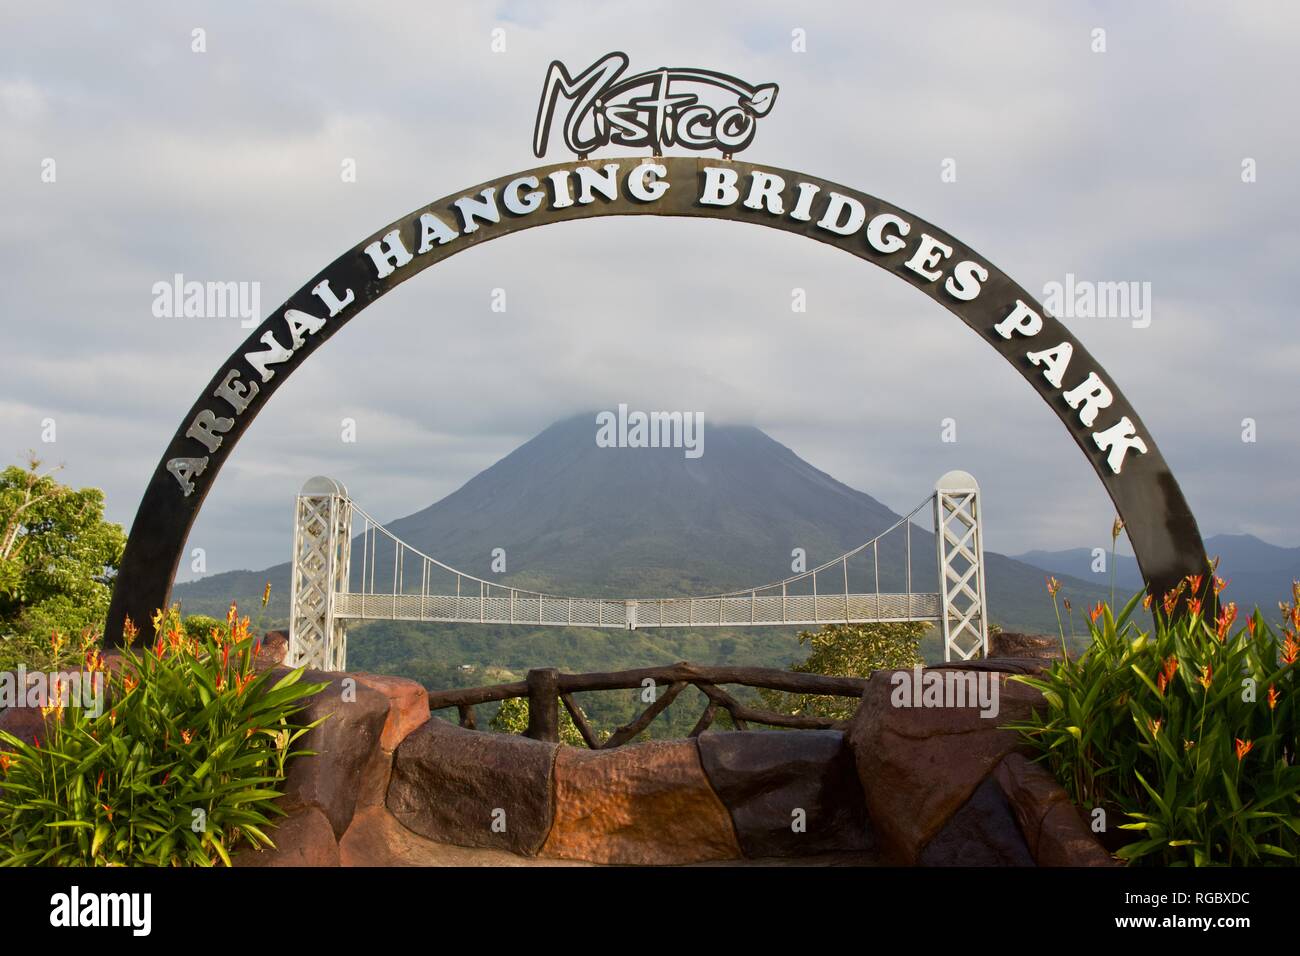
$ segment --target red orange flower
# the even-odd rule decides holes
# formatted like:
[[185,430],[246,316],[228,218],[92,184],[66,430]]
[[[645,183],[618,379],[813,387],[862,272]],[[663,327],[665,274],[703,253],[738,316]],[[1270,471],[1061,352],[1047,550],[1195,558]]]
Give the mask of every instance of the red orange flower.
[[1173,678],[1178,668],[1178,662],[1176,657],[1172,656],[1166,660],[1162,673],[1158,677],[1158,689],[1162,695]]
[[1224,641],[1229,630],[1232,626],[1237,616],[1237,606],[1234,602],[1230,602],[1221,609],[1216,624],[1216,633],[1219,640]]
[[1212,668],[1208,663],[1204,669],[1202,676],[1198,678],[1198,682],[1207,690],[1210,688],[1212,681]]
[[1094,607],[1089,612],[1090,619],[1095,624],[1099,617],[1103,614],[1104,608],[1103,602],[1098,601]]
[[1248,753],[1253,749],[1253,741],[1248,740],[1244,741],[1239,738],[1235,738],[1235,748],[1236,756],[1239,762],[1243,760]]
[[1270,684],[1269,686],[1267,698],[1270,710],[1275,709],[1280,696],[1274,685]]

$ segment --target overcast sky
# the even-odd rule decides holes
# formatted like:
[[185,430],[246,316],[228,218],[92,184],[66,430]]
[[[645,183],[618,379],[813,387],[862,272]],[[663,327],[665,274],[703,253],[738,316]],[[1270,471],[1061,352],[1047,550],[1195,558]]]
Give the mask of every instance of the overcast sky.
[[[558,57],[576,72],[614,48],[629,53],[632,73],[662,65],[716,69],[781,89],[744,159],[802,170],[877,195],[949,230],[1036,295],[1063,278],[1151,283],[1150,327],[1115,318],[1064,319],[1132,400],[1183,486],[1204,533],[1251,532],[1277,544],[1300,545],[1300,406],[1294,284],[1300,253],[1300,137],[1295,120],[1295,51],[1300,44],[1300,7],[1293,3],[654,3],[40,3],[0,12],[0,316],[0,453],[11,462],[33,447],[72,483],[105,488],[110,518],[128,524],[161,451],[204,384],[247,333],[236,318],[155,318],[152,285],[172,278],[259,282],[264,315],[360,238],[430,200],[532,165],[531,128],[546,65]],[[815,465],[899,510],[909,510],[949,467],[973,471],[986,491],[987,547],[1003,552],[1106,544],[1114,511],[1083,456],[1028,384],[948,312],[901,281],[818,243],[725,222],[644,218],[574,223],[526,232],[452,258],[374,304],[306,364],[263,411],[217,481],[191,538],[213,572],[288,559],[295,491],[316,472],[338,477],[379,518],[402,516],[442,497],[559,417],[627,402],[635,408],[703,410],[707,422],[755,423]],[[807,290],[807,314],[790,313],[794,287]],[[340,441],[341,419],[357,420],[357,442]],[[490,311],[494,288],[506,289],[507,312]],[[1242,419],[1255,419],[1258,441],[1242,442]],[[957,442],[940,441],[946,417],[957,421]],[[57,441],[42,443],[43,420],[54,419]],[[195,28],[203,29],[207,52],[193,52]]]

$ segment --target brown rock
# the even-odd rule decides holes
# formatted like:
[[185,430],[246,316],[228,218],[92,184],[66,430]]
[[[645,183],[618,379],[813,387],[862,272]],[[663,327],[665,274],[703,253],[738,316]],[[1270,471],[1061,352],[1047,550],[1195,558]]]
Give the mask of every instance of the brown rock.
[[1034,866],[1035,862],[1027,846],[1016,819],[1001,788],[990,775],[980,784],[970,798],[947,822],[920,854],[919,863],[923,866]]
[[695,739],[635,744],[604,753],[561,747],[555,761],[555,821],[541,851],[542,856],[604,863],[672,865],[741,857],[741,851],[727,810],[712,789],[704,772]]
[[391,753],[407,735],[429,719],[428,692],[423,686],[412,680],[388,675],[357,673],[356,677],[358,681],[386,696],[389,701],[388,716],[381,735],[380,746]]
[[575,866],[590,865],[579,862],[550,860],[523,856],[503,850],[479,847],[471,848],[434,842],[403,827],[389,811],[381,807],[370,807],[358,811],[349,829],[340,842],[340,860],[342,866],[365,867],[433,867],[437,866],[466,867]]
[[1065,791],[1046,769],[1017,753],[1009,753],[999,764],[995,772],[995,777],[1015,814],[1031,854],[1039,866],[1105,866],[1116,864],[1087,827]]
[[1020,659],[1028,659],[1046,662],[1061,658],[1061,639],[1045,635],[1031,635],[1014,632],[1001,632],[989,635],[990,658]]
[[381,806],[386,805],[387,793],[391,777],[394,756],[392,751],[385,750],[381,747],[376,749],[361,774],[357,796],[357,813],[364,807]]
[[268,835],[276,845],[274,849],[246,849],[234,855],[231,862],[238,867],[336,867],[340,861],[339,848],[330,822],[320,810],[314,807],[307,807],[280,819],[277,825],[269,830]]
[[258,673],[281,665],[286,657],[288,649],[288,633],[283,631],[268,631],[257,645],[257,651],[253,663],[254,670]]
[[488,847],[529,855],[537,853],[552,823],[552,768],[559,745],[511,735],[465,730],[441,719],[431,719],[406,736],[395,752],[386,806],[404,827],[439,843]]
[[[997,716],[983,717],[978,706],[893,706],[895,673],[911,682],[912,671],[876,671],[871,678],[848,734],[874,835],[879,839],[882,851],[903,863],[916,863],[921,852],[1008,752],[1023,745],[1017,733],[999,728],[1007,722],[1025,719],[1041,700],[1039,692],[989,668],[999,690]],[[957,668],[925,669],[940,674],[952,674]]]
[[303,736],[296,746],[304,750],[315,751],[315,755],[291,757],[281,806],[291,812],[310,806],[318,807],[329,820],[337,837],[345,832],[355,810],[362,787],[363,776],[379,746],[380,737],[388,714],[388,699],[350,674],[307,670],[299,680],[308,683],[328,682],[328,686],[310,699],[305,709],[292,719],[303,725],[327,716],[322,724]]
[[[0,731],[4,731],[30,745],[37,739],[45,740],[49,736],[39,707],[24,707],[7,708],[0,713]],[[4,744],[0,742],[0,749],[5,749]]]
[[[740,844],[747,858],[794,856],[837,851],[864,850],[869,846],[865,804],[853,759],[840,730],[803,730],[791,732],[767,731],[706,733],[697,738],[701,761],[711,785],[729,811]],[[803,829],[794,829],[794,811],[803,810]]]

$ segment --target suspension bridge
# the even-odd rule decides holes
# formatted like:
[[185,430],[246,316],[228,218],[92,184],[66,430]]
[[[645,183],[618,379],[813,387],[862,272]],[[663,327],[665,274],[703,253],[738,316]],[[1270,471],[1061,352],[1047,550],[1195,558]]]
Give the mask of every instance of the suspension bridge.
[[[967,472],[946,473],[926,498],[891,526],[836,558],[786,578],[743,589],[695,597],[619,598],[569,596],[511,587],[463,572],[401,540],[351,499],[342,483],[319,475],[305,483],[296,500],[292,570],[289,663],[327,670],[345,669],[348,625],[352,621],[394,620],[442,623],[613,628],[804,626],[840,623],[927,622],[941,627],[946,660],[968,660],[988,653],[981,513],[978,484]],[[913,589],[913,523],[931,518],[938,591]],[[882,552],[887,565],[882,579]]]

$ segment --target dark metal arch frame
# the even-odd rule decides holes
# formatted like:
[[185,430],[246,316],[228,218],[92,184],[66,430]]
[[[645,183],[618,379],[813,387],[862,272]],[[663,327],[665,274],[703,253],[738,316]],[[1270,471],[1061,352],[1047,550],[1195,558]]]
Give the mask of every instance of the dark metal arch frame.
[[[753,223],[797,234],[840,248],[904,279],[955,314],[1018,370],[1064,423],[1105,486],[1125,526],[1148,588],[1157,595],[1207,567],[1204,546],[1194,518],[1167,464],[1134,409],[1102,367],[1058,320],[1048,315],[1027,292],[989,262],[943,230],[878,198],[802,173],[741,162],[690,157],[635,156],[553,164],[501,177],[439,199],[378,230],[328,265],[271,314],[219,368],[170,441],[148,485],[134,521],[116,581],[106,628],[106,640],[118,643],[127,616],[139,625],[167,603],[191,527],[220,469],[258,413],[290,375],[348,321],[389,290],[457,252],[517,231],[556,222],[616,215],[649,215],[711,218]],[[928,282],[904,266],[914,243],[895,253],[881,254],[870,247],[859,230],[845,237],[816,227],[816,216],[806,222],[735,204],[722,207],[699,202],[706,167],[734,169],[743,192],[752,172],[775,174],[784,180],[785,209],[793,208],[798,183],[815,184],[823,198],[833,191],[862,203],[868,220],[881,213],[893,213],[912,224],[911,238],[924,232],[954,249],[949,263],[972,259],[989,269],[980,293],[973,301],[960,301],[943,292],[943,280]],[[480,222],[477,229],[433,248],[381,280],[365,247],[397,229],[413,253],[420,215],[430,211],[447,223],[457,223],[454,200],[502,186],[531,175],[547,190],[549,173],[618,164],[620,185],[634,168],[652,161],[667,168],[668,191],[651,203],[633,199],[621,187],[615,200],[596,193],[592,202],[555,209],[548,203],[523,216],[501,209],[499,223]],[[1044,322],[1037,343],[1072,343],[1071,369],[1097,371],[1113,393],[1107,416],[1127,415],[1147,444],[1147,452],[1128,456],[1120,474],[1113,474],[1074,410],[1026,357],[1026,341],[1018,336],[1002,339],[992,328],[1009,314],[1018,299],[1036,310]],[[210,454],[192,494],[184,495],[168,461],[204,453],[186,433],[198,413],[220,407],[212,397],[230,369],[238,369],[244,382],[258,382],[259,392]],[[313,291],[324,280],[339,298],[350,289],[356,299],[297,348],[264,383],[243,356],[264,349],[260,339],[270,331],[283,338],[284,312],[293,308],[319,317],[325,310]]]

